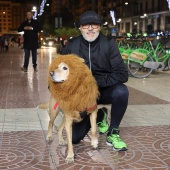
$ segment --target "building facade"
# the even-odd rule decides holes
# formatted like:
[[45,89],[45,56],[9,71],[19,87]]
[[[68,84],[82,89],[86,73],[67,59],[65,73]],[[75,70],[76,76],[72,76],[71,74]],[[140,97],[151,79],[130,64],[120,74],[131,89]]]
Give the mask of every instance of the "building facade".
[[52,0],[51,7],[51,14],[55,19],[57,18],[61,18],[62,20],[62,25],[60,24],[59,23],[58,27],[65,26],[70,26],[72,27],[78,25],[79,18],[80,16],[84,11],[91,10],[97,11],[98,10],[97,5],[97,0],[81,0],[83,1],[77,0]]
[[[89,10],[93,10],[97,12],[101,18],[102,24],[106,24],[108,28],[116,27],[119,33],[127,32],[140,31],[145,32],[149,30],[162,30],[166,31],[170,30],[170,9],[169,11],[167,0],[85,0],[80,0],[82,1],[76,0],[49,0],[49,7],[45,7],[45,11],[43,15],[39,17],[42,22],[50,18],[50,25],[52,25],[53,29],[58,28],[64,26],[77,27],[80,15],[85,11]],[[37,1],[33,2],[34,1],[22,1],[22,3],[17,3],[13,0],[0,0],[0,33],[2,34],[7,33],[11,30],[16,30],[21,23],[25,20],[26,15],[25,15],[28,9],[32,9],[33,6],[37,6]],[[114,25],[112,18],[109,11],[114,11],[116,21],[116,25]],[[41,0],[39,0],[40,5]]]
[[169,31],[170,29],[170,13],[167,0],[117,0],[116,3],[116,13],[117,27],[120,33],[121,32],[127,32],[140,31],[144,32],[161,30],[162,31]]
[[22,22],[26,19],[26,13],[27,11],[33,9],[31,8],[37,4],[25,3],[14,3],[13,1],[9,0],[0,0],[0,33],[1,35],[6,34],[13,30],[17,30],[17,29]]

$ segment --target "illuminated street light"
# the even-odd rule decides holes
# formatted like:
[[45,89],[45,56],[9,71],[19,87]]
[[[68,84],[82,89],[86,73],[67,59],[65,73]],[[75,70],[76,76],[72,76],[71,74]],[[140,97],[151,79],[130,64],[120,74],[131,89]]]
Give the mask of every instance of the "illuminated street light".
[[128,2],[125,2],[125,5],[128,5]]
[[117,22],[121,22],[121,21],[120,17],[117,21]]
[[102,25],[106,26],[108,23],[109,22],[106,22]]
[[140,18],[144,18],[148,16],[147,15],[146,13],[142,16],[140,16]]
[[37,9],[36,6],[33,6],[32,10],[34,13]]

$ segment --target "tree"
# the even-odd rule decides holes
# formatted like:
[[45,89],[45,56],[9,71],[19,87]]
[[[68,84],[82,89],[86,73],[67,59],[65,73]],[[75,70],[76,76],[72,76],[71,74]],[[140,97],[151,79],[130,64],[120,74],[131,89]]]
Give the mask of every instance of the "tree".
[[76,36],[80,35],[80,33],[79,29],[71,28],[64,27],[56,29],[54,34],[56,35],[54,36],[61,37],[66,37],[68,39],[71,37],[78,37]]

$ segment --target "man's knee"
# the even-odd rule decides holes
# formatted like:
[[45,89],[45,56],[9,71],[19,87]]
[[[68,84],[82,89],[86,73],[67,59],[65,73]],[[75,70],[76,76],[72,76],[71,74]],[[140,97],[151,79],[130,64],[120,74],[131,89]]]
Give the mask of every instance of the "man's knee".
[[127,86],[123,84],[120,84],[116,86],[112,92],[112,94],[111,94],[113,98],[122,99],[128,99],[129,93]]

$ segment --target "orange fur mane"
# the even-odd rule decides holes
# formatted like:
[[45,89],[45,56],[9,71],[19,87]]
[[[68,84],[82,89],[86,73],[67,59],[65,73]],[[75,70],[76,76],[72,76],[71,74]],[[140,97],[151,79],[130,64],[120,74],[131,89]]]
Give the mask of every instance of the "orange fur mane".
[[48,80],[50,88],[51,93],[54,98],[58,103],[60,107],[63,111],[84,111],[88,108],[92,107],[96,102],[99,95],[99,93],[96,81],[91,72],[86,64],[82,62],[84,60],[83,59],[73,54],[69,54],[71,55],[59,55],[54,59],[49,68],[49,72],[54,71],[58,66],[61,62],[63,62],[67,64],[69,68],[69,74],[68,78],[65,82],[59,83],[53,82],[50,75],[48,78]]

